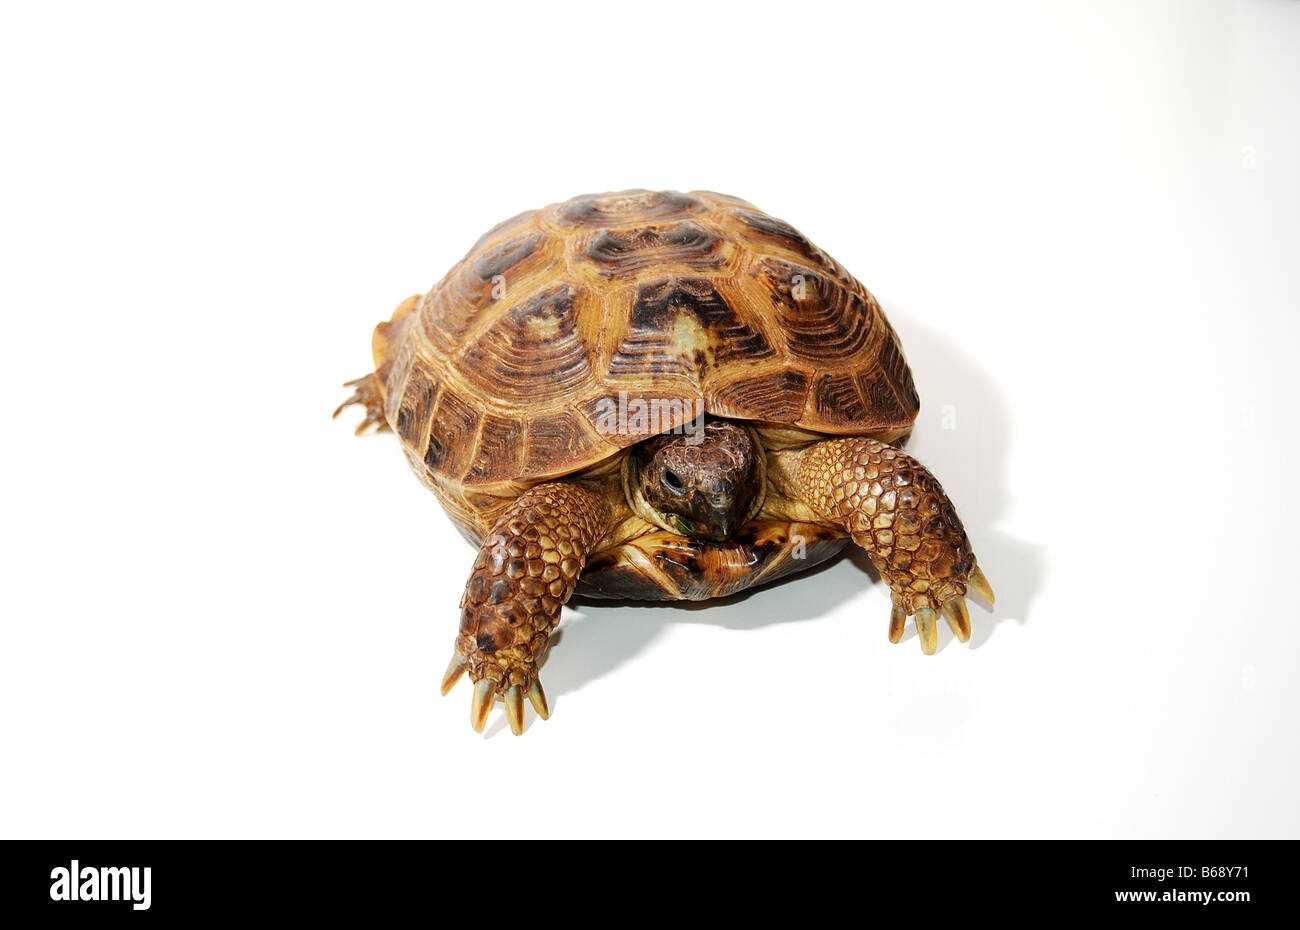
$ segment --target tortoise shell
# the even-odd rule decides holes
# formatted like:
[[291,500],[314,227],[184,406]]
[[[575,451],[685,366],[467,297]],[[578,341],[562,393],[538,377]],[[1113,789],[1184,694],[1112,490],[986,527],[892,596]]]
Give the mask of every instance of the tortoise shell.
[[[373,347],[389,425],[398,434],[412,467],[462,521],[477,523],[533,483],[595,467],[638,441],[691,420],[698,412],[821,433],[895,437],[909,431],[920,403],[897,336],[867,289],[793,227],[736,198],[711,192],[629,191],[585,196],[524,213],[495,226],[425,296],[409,298],[375,333]],[[610,430],[610,410],[627,409],[631,398],[652,401],[657,415],[624,417]]]

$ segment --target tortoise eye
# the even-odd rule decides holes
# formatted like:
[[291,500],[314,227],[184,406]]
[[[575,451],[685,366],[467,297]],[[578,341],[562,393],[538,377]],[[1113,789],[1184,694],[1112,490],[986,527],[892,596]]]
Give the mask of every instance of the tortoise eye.
[[676,473],[671,470],[666,469],[662,474],[661,481],[665,488],[674,493],[680,494],[684,489],[684,484]]

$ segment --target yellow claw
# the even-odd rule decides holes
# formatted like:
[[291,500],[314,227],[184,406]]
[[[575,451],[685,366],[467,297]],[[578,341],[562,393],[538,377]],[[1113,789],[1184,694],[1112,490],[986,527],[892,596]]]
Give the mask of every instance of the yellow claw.
[[476,732],[482,732],[494,701],[495,691],[495,683],[492,679],[484,677],[475,686],[471,705],[470,722]]
[[942,610],[954,634],[960,642],[965,643],[970,639],[971,631],[970,619],[966,603],[963,597],[959,595],[951,598],[942,605]]
[[513,685],[505,691],[504,700],[508,719],[512,732],[516,735],[521,735],[524,731],[524,716],[523,691],[519,685]]
[[889,639],[891,643],[897,644],[903,635],[906,618],[906,612],[904,607],[898,604],[894,604],[891,610],[889,628]]
[[916,612],[915,619],[923,653],[927,655],[934,655],[937,649],[937,636],[936,613],[932,608],[924,607]]
[[468,659],[458,651],[454,651],[441,682],[441,692],[443,696],[447,695],[457,682],[468,666]]
[[995,598],[993,589],[977,563],[972,569],[967,580],[968,587],[980,594],[992,607]]
[[549,719],[549,710],[547,699],[539,680],[535,679],[529,684],[528,695],[529,699],[539,717],[544,720]]

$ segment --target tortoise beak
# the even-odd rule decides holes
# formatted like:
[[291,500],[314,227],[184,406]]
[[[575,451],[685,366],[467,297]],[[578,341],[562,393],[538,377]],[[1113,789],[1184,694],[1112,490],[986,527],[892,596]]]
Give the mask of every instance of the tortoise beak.
[[707,523],[701,536],[705,539],[717,543],[721,543],[730,539],[739,528],[739,518],[731,512],[713,514]]
[[697,511],[704,519],[697,521],[696,529],[698,537],[712,542],[721,543],[730,539],[738,530],[745,514],[748,502],[733,492],[728,486],[725,490],[709,495]]

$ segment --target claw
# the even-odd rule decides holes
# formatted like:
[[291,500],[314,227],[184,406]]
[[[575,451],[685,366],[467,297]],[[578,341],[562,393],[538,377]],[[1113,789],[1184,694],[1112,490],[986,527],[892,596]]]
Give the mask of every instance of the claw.
[[488,716],[494,702],[495,690],[495,683],[492,679],[484,677],[475,686],[471,706],[470,721],[475,731],[482,733]]
[[533,679],[529,685],[528,694],[529,699],[539,717],[544,720],[549,719],[549,709],[546,696],[538,679]]
[[916,610],[915,619],[923,653],[927,655],[933,655],[937,649],[937,639],[936,612],[931,608],[926,607]]
[[889,628],[889,639],[891,643],[897,644],[900,640],[903,634],[906,618],[906,612],[904,607],[898,604],[894,604],[891,610]]
[[[350,396],[333,411],[332,418],[337,419],[341,412],[349,406],[363,401],[361,389],[357,388]],[[366,379],[362,378],[346,382],[341,386],[346,387],[353,387],[362,383]]]
[[384,416],[382,390],[378,373],[373,373],[364,377],[347,382],[342,386],[355,388],[353,394],[335,409],[332,417],[337,418],[342,411],[352,405],[362,405],[365,410],[365,416],[355,430],[356,435],[360,435],[373,425],[381,432],[389,428]]
[[942,610],[954,634],[959,641],[965,643],[970,639],[971,631],[970,619],[966,603],[963,597],[959,595],[951,598],[942,605]]
[[458,651],[454,651],[441,683],[441,692],[443,696],[447,695],[457,682],[468,666],[468,659]]
[[506,711],[511,730],[516,735],[521,735],[524,731],[524,716],[523,691],[519,685],[513,685],[506,690],[504,697]]
[[994,592],[987,579],[977,564],[975,564],[970,571],[967,581],[967,586],[979,594],[992,606],[994,602]]

